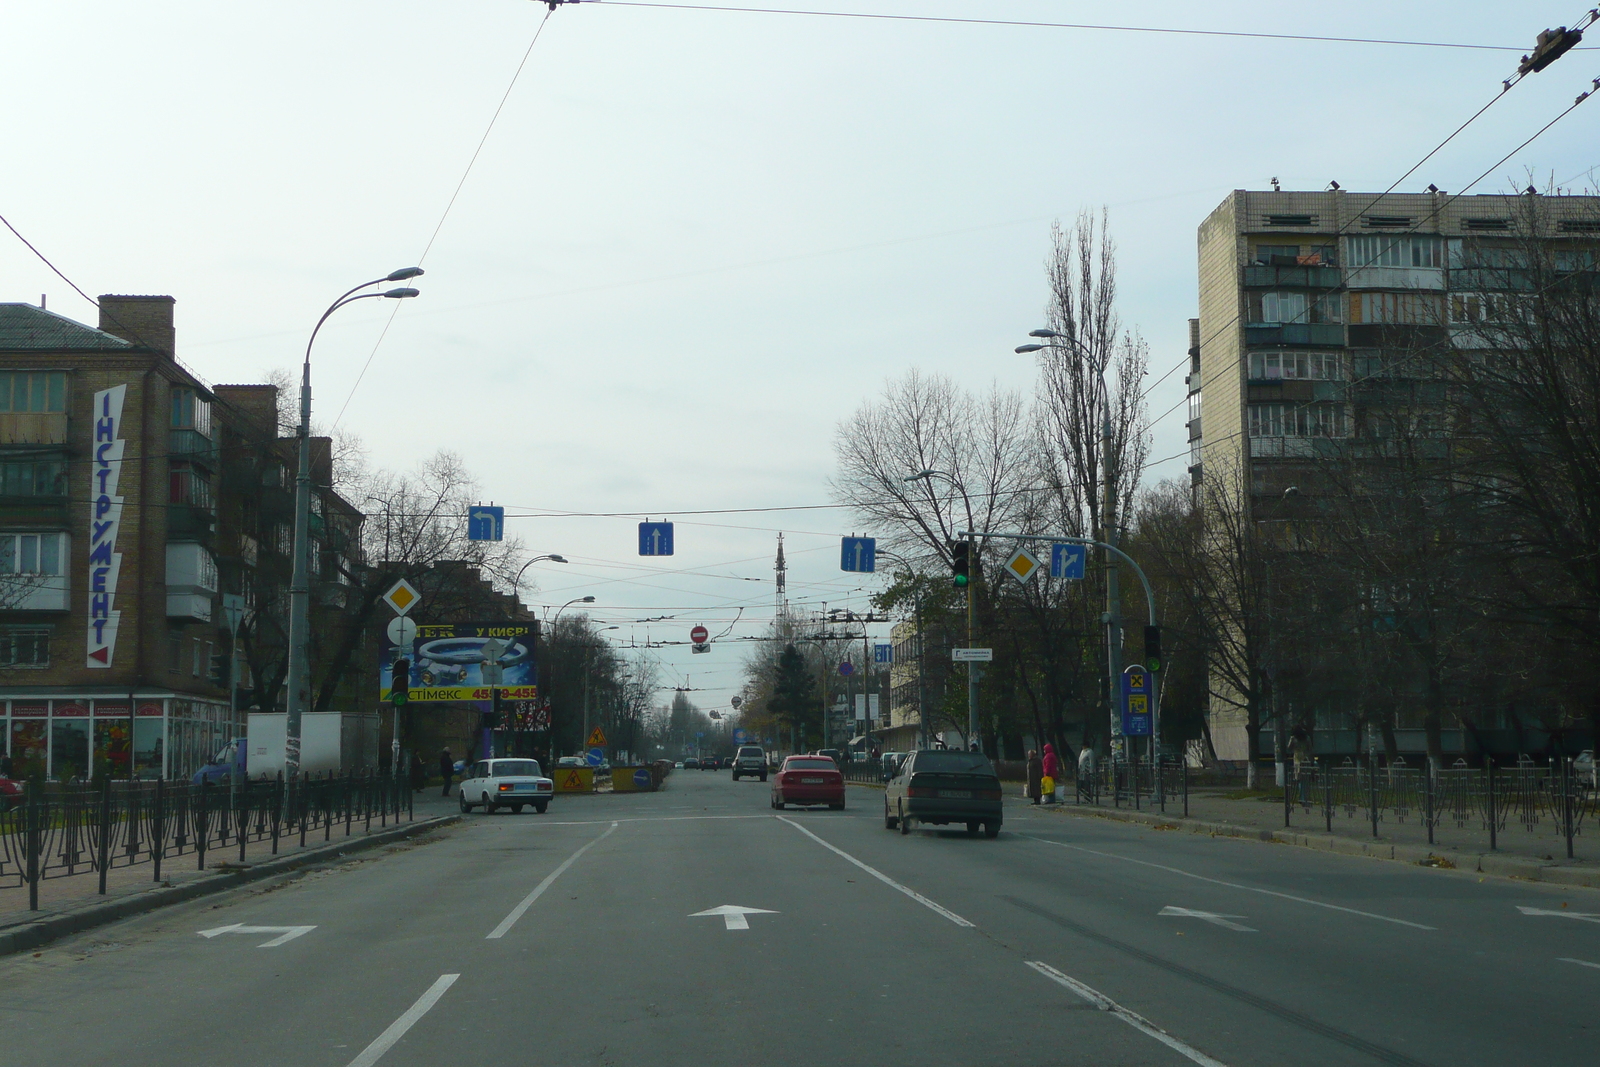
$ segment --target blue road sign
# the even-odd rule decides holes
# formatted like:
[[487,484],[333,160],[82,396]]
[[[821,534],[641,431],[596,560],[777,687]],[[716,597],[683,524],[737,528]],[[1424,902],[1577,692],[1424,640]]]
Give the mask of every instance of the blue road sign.
[[1121,690],[1121,727],[1124,736],[1151,736],[1152,730],[1154,693],[1152,676],[1146,668],[1135,664],[1127,667],[1123,672]]
[[849,536],[841,538],[841,569],[847,572],[873,572],[875,568],[875,538]]
[[748,738],[747,730],[742,729],[737,729],[733,731],[733,740],[735,744],[743,744],[747,742]]
[[852,663],[848,661],[840,662],[838,671],[841,676],[848,676],[852,674],[855,668]]
[[889,643],[876,643],[873,645],[874,661],[875,664],[893,664],[893,645]]
[[1073,543],[1051,543],[1050,570],[1051,577],[1072,580],[1083,580],[1087,546]]
[[643,556],[673,556],[673,522],[640,522],[639,527],[639,554]]
[[476,505],[469,509],[468,522],[468,533],[470,541],[503,541],[504,521],[504,507]]
[[589,750],[586,757],[588,765],[592,767],[599,767],[604,760],[604,750],[597,747]]
[[633,778],[634,785],[639,788],[651,788],[653,784],[650,770],[643,768],[634,771]]

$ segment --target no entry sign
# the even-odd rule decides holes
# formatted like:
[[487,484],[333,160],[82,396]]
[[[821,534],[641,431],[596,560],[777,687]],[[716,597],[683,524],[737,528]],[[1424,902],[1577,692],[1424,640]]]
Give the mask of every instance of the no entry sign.
[[707,642],[709,634],[707,629],[703,626],[696,625],[691,631],[690,635],[693,642],[697,644],[703,644]]

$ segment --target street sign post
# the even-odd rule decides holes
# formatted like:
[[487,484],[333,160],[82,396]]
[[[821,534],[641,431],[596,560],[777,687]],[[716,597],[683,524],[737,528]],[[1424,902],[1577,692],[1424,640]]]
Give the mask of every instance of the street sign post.
[[702,625],[697,625],[690,630],[691,641],[697,644],[702,644],[708,642],[709,634],[707,628]]
[[468,522],[468,535],[470,541],[503,541],[504,523],[504,507],[478,505],[469,509]]
[[416,637],[418,624],[407,616],[402,615],[390,620],[385,631],[390,639],[404,655],[410,655]]
[[597,725],[591,732],[587,741],[587,745],[592,748],[602,748],[607,745],[607,740],[602,728]]
[[874,663],[878,665],[891,665],[893,661],[893,644],[884,642],[873,644]]
[[841,569],[847,572],[875,572],[875,538],[849,536],[841,538]]
[[1122,676],[1121,726],[1123,735],[1130,737],[1146,737],[1152,735],[1152,723],[1153,683],[1149,670],[1134,663],[1125,669]]
[[993,648],[952,648],[952,662],[963,663],[991,662],[993,658]]
[[1060,542],[1051,544],[1050,563],[1050,573],[1052,577],[1070,580],[1082,580],[1084,576],[1086,553],[1087,546]]
[[645,521],[638,524],[639,542],[639,555],[644,556],[669,556],[674,554],[673,522],[653,522]]
[[838,671],[841,676],[850,676],[854,671],[854,665],[848,661],[842,661],[838,667]]
[[381,597],[397,615],[404,616],[413,608],[420,599],[420,593],[408,582],[402,577]]
[[1007,560],[1003,567],[1022,584],[1027,584],[1040,568],[1040,560],[1025,548],[1018,548]]

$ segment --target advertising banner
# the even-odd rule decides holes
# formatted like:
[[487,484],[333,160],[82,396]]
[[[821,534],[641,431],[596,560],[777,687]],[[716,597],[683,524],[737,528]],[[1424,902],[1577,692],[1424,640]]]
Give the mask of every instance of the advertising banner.
[[[536,623],[419,624],[409,652],[410,668],[410,703],[450,701],[489,701],[496,688],[502,700],[529,701],[537,700]],[[386,637],[380,647],[379,679],[381,700],[389,700],[392,666],[400,650]]]

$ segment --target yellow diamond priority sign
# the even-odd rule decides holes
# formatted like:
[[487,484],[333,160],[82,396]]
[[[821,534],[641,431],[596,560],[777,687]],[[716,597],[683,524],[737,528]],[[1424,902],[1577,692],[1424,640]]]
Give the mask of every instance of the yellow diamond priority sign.
[[1025,549],[1018,549],[1004,564],[1005,569],[1015,577],[1019,582],[1026,584],[1040,567],[1040,560],[1031,553]]
[[402,578],[383,595],[382,599],[399,615],[405,616],[420,599],[420,593],[408,582]]

